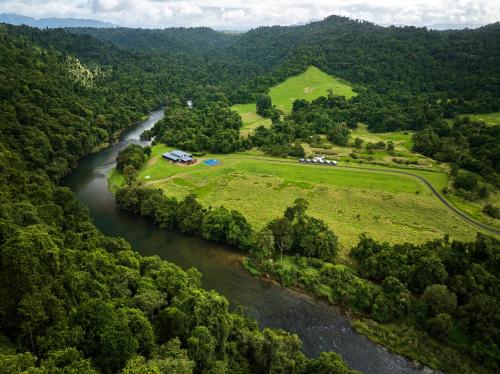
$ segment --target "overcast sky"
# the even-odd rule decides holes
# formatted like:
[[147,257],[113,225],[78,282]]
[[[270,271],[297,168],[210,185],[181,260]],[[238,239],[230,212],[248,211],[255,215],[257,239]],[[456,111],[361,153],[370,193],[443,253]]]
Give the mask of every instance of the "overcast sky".
[[145,0],[0,0],[0,13],[16,13],[36,18],[45,17],[59,17],[90,18],[114,23],[118,25],[150,28],[176,26],[207,26],[219,29],[246,29],[262,25],[287,25],[322,19],[330,14],[344,15],[352,18],[368,20],[378,24],[402,24],[422,26],[445,23],[484,24],[500,21],[500,0],[309,0]]

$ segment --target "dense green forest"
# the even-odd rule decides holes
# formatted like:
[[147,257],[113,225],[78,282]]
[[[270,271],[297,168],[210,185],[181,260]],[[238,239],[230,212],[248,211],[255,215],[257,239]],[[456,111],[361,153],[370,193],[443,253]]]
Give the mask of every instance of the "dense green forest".
[[[166,93],[172,90],[182,90],[187,79],[180,74],[169,76],[170,63],[146,60],[85,37],[74,36],[61,31],[42,31],[1,26],[0,31],[0,179],[0,373],[112,373],[122,370],[126,373],[162,372],[166,373],[217,372],[261,373],[296,372],[350,372],[338,355],[326,352],[316,359],[307,359],[300,351],[301,344],[297,336],[278,330],[259,330],[255,322],[228,311],[228,302],[220,295],[200,289],[200,273],[194,269],[185,271],[156,257],[140,257],[123,239],[106,237],[91,223],[87,209],[79,203],[69,189],[58,185],[58,181],[84,156],[163,102]],[[100,48],[104,55],[93,55]]]
[[[334,16],[305,26],[259,28],[240,35],[226,35],[206,29],[148,30],[42,30],[0,24],[0,372],[94,372],[257,373],[350,373],[338,354],[326,353],[312,360],[300,352],[301,342],[295,335],[272,329],[259,330],[255,322],[228,310],[228,302],[218,294],[201,289],[198,270],[185,271],[156,257],[140,257],[123,239],[106,237],[92,225],[87,211],[61,182],[79,160],[155,109],[167,104],[167,115],[148,136],[158,136],[158,141],[196,151],[231,152],[258,146],[271,153],[301,156],[300,142],[323,132],[340,145],[357,122],[366,122],[373,131],[404,129],[424,130],[415,137],[415,149],[481,175],[485,182],[498,185],[498,130],[462,121],[443,129],[443,119],[466,113],[500,110],[500,24],[494,24],[474,30],[438,32],[415,28],[385,28]],[[392,247],[364,237],[352,252],[353,271],[338,273],[327,264],[336,261],[337,237],[322,222],[306,215],[307,202],[299,201],[260,233],[254,233],[241,213],[221,208],[206,210],[191,196],[181,202],[135,185],[136,168],[147,158],[147,151],[135,148],[122,153],[119,162],[129,184],[116,195],[125,208],[153,218],[160,227],[176,228],[252,252],[258,266],[272,274],[294,279],[279,268],[283,256],[293,255],[321,269],[321,279],[299,279],[317,291],[323,281],[341,290],[346,305],[381,322],[402,321],[432,335],[493,371],[498,366],[498,241],[480,235],[474,243],[439,241],[415,247],[405,244]],[[283,118],[273,112],[271,129],[259,128],[251,138],[240,138],[241,119],[229,109],[230,104],[254,101],[276,83],[312,65],[355,83],[358,96],[348,101],[333,94],[312,103],[296,102],[292,114]],[[482,181],[473,181],[457,169],[457,187],[480,195]],[[439,149],[459,141],[465,147]],[[193,110],[182,104],[192,99]]]
[[[226,243],[249,253],[251,257],[250,270],[270,274],[278,279],[282,285],[303,287],[318,296],[349,308],[382,324],[399,323],[421,332],[420,338],[405,347],[407,353],[413,349],[413,356],[418,355],[418,347],[430,335],[433,339],[433,355],[440,356],[438,367],[448,372],[461,371],[486,370],[473,361],[479,362],[490,369],[497,368],[499,353],[497,342],[500,336],[498,315],[499,301],[498,255],[500,248],[499,240],[479,234],[475,242],[451,241],[447,238],[418,245],[406,243],[393,246],[386,243],[379,243],[363,235],[350,254],[354,263],[350,268],[337,261],[338,239],[325,223],[307,214],[308,202],[300,198],[284,212],[283,216],[270,222],[259,232],[254,232],[243,215],[236,211],[230,211],[223,207],[205,209],[192,194],[180,201],[172,197],[165,196],[162,190],[144,188],[135,178],[126,176],[127,184],[117,191],[117,201],[124,209],[151,219],[158,226],[200,236],[207,240]],[[291,256],[293,265],[288,260],[283,264],[283,255]],[[397,346],[391,346],[395,350],[402,350]]]
[[[500,84],[500,24],[496,23],[473,30],[444,31],[431,31],[424,28],[406,27],[381,27],[368,22],[356,21],[344,17],[332,16],[320,21],[301,26],[286,26],[260,27],[245,33],[234,35],[212,32],[200,32],[200,28],[187,33],[185,29],[146,30],[120,29],[109,31],[101,29],[76,29],[80,33],[88,33],[98,38],[116,43],[122,47],[139,51],[161,51],[180,56],[198,44],[197,55],[203,56],[205,63],[221,66],[233,61],[241,68],[247,78],[235,91],[225,92],[232,103],[255,101],[255,93],[262,92],[289,76],[301,73],[308,65],[314,65],[326,72],[356,84],[359,91],[367,94],[371,116],[378,115],[377,121],[370,123],[373,129],[381,131],[415,127],[405,121],[405,116],[421,117],[421,105],[438,105],[442,114],[450,118],[459,113],[499,111]],[[187,49],[179,47],[185,44]]]
[[[451,126],[445,122],[429,126],[414,136],[414,150],[444,162],[450,162],[455,166],[454,173],[458,174],[458,168],[462,168],[476,173],[498,188],[500,187],[500,126],[489,126],[482,122],[471,122],[466,116],[464,118],[455,120]],[[469,178],[468,183],[460,183],[460,178],[456,178],[459,183],[457,187],[470,192],[477,190],[478,182]]]

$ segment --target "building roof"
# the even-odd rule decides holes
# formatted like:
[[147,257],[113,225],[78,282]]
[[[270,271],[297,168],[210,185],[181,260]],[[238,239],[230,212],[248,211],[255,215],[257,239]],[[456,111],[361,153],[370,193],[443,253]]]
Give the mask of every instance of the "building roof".
[[179,150],[176,150],[169,152],[173,155],[181,158],[184,157],[192,157],[192,155],[186,152]]
[[193,161],[192,155],[188,153],[178,150],[173,150],[175,151],[168,152],[163,154],[162,157],[165,158],[175,161],[188,162]]

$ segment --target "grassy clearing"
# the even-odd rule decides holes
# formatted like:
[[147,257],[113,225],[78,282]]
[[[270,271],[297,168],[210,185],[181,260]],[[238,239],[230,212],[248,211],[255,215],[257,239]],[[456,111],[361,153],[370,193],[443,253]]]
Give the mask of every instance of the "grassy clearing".
[[352,131],[352,139],[359,137],[366,142],[376,143],[380,141],[388,142],[391,141],[393,142],[397,151],[406,151],[411,152],[413,145],[412,137],[414,132],[412,131],[404,131],[381,133],[373,133],[367,130],[367,126],[363,124],[359,124],[358,128]]
[[256,105],[252,103],[248,104],[241,104],[235,105],[231,108],[236,111],[242,118],[243,126],[240,132],[243,136],[251,134],[257,127],[261,126],[269,127],[271,124],[271,120],[263,117],[256,113]]
[[[303,99],[311,101],[317,98],[328,94],[328,90],[332,90],[335,94],[344,96],[350,98],[356,95],[351,85],[335,77],[329,75],[323,72],[316,67],[310,66],[302,74],[289,78],[280,84],[270,89],[270,95],[275,106],[283,110],[285,114],[291,112],[293,102],[297,99]],[[256,113],[255,103],[249,104],[239,104],[232,106],[232,109],[239,113],[242,118],[243,124],[241,131],[241,135],[247,135],[253,132],[259,125],[270,126],[271,120],[262,117]]]
[[[476,232],[442,205],[423,184],[414,178],[390,173],[352,170],[330,167],[302,165],[295,161],[270,158],[253,154],[207,155],[206,158],[217,157],[223,164],[213,167],[200,164],[188,167],[171,164],[161,159],[161,154],[167,150],[166,146],[158,145],[153,148],[153,154],[147,165],[139,173],[139,178],[153,187],[160,187],[166,194],[181,198],[189,193],[195,193],[205,206],[222,206],[240,211],[255,228],[260,228],[270,220],[279,216],[298,197],[305,197],[310,203],[309,214],[325,221],[339,236],[345,253],[348,248],[357,242],[359,234],[366,232],[376,239],[395,243],[404,241],[419,242],[442,237],[446,233],[455,238],[472,239]],[[416,171],[440,187],[447,184],[447,174],[437,172]],[[121,181],[114,171],[110,178],[111,183]]]
[[303,99],[311,101],[321,96],[326,96],[331,89],[334,94],[343,96],[350,98],[356,95],[351,85],[335,77],[329,75],[323,72],[314,66],[310,66],[302,74],[288,78],[284,82],[270,89],[270,94],[273,104],[287,113],[291,112],[293,102],[298,99]]
[[493,113],[475,114],[470,114],[460,116],[462,117],[469,117],[471,120],[476,121],[481,121],[485,122],[485,123],[493,126],[496,125],[500,125],[500,112],[491,112]]

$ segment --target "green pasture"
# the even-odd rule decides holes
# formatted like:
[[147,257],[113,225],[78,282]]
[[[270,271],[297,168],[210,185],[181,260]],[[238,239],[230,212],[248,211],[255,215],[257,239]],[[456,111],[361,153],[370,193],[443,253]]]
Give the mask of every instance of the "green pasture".
[[[269,90],[273,105],[283,110],[285,114],[291,112],[293,102],[297,99],[303,99],[311,101],[321,96],[326,96],[331,89],[334,94],[341,95],[350,98],[356,95],[352,88],[348,83],[327,74],[315,67],[310,66],[302,73],[296,76],[291,77]],[[270,126],[271,120],[262,117],[256,113],[255,103],[239,104],[232,106],[232,109],[239,113],[243,122],[242,135],[250,134],[256,128],[261,125]]]
[[334,94],[350,98],[356,95],[350,84],[335,77],[329,75],[323,72],[314,66],[310,66],[302,73],[296,76],[290,77],[278,85],[270,89],[270,94],[273,104],[287,113],[291,112],[293,102],[298,99],[303,99],[311,101],[321,96],[326,96],[331,89]]
[[[270,220],[279,216],[297,197],[303,197],[310,202],[309,214],[325,221],[339,235],[344,251],[356,243],[359,235],[364,232],[377,239],[396,243],[404,241],[419,242],[442,237],[446,233],[455,238],[472,239],[476,231],[459,219],[432,195],[429,189],[415,178],[386,172],[382,166],[380,172],[313,165],[302,165],[295,160],[277,159],[251,154],[208,155],[203,158],[218,158],[222,164],[211,168],[201,163],[191,166],[181,166],[164,161],[160,155],[169,148],[159,144],[153,148],[153,156],[139,173],[139,179],[152,187],[161,188],[168,195],[181,198],[190,193],[195,193],[205,206],[222,206],[240,211],[256,229],[261,228]],[[414,171],[423,176],[440,188],[447,184],[447,175],[442,172]],[[116,171],[110,176],[110,183],[120,183],[120,177]]]
[[471,120],[476,121],[482,121],[490,125],[500,125],[500,112],[491,112],[493,113],[475,114],[468,114],[460,116],[462,117],[469,117]]

